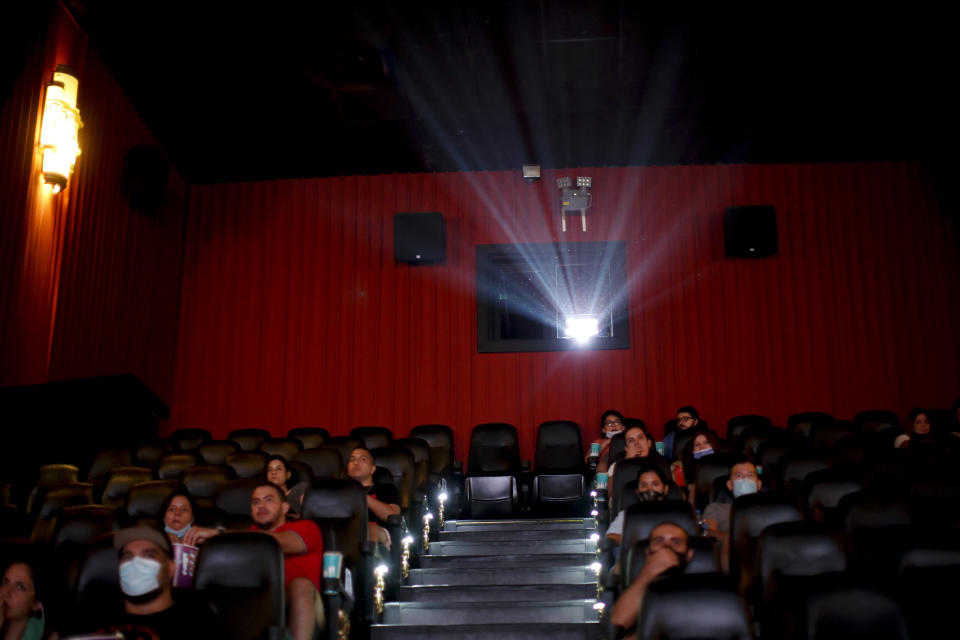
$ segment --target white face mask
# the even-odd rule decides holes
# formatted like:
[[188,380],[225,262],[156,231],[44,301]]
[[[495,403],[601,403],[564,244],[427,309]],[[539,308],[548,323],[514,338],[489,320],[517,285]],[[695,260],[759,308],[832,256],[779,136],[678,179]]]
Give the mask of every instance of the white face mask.
[[121,589],[124,594],[134,597],[144,595],[160,588],[158,576],[162,565],[158,562],[149,558],[135,557],[122,563],[119,569],[119,576]]
[[617,435],[621,433],[623,433],[623,429],[619,429],[621,430],[613,431],[608,431],[604,433],[604,434],[607,439],[611,439]]
[[166,532],[176,536],[178,539],[183,537],[187,531],[189,531],[192,527],[192,522],[184,527],[178,530],[172,529],[169,525],[165,525],[165,530]]
[[733,486],[733,494],[735,498],[745,495],[757,493],[758,489],[757,483],[755,480],[748,478],[741,478],[734,481]]

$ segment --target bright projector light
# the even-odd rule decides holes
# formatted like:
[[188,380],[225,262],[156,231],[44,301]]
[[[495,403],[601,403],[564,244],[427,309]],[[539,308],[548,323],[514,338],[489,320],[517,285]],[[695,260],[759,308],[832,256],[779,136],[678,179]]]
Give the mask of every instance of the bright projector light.
[[579,317],[574,316],[565,318],[565,336],[575,339],[580,344],[586,343],[590,338],[599,334],[599,325],[597,317]]

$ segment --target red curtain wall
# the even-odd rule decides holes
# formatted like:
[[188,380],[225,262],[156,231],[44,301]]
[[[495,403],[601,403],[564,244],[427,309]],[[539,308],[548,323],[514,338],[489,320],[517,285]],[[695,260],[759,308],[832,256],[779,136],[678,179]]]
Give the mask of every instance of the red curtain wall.
[[[594,201],[587,234],[573,223],[563,240],[624,240],[627,246],[631,350],[478,355],[476,347],[475,245],[560,240],[554,172],[535,185],[524,184],[516,172],[370,176],[202,186],[191,190],[185,253],[171,428],[206,427],[219,438],[238,427],[265,427],[278,434],[298,426],[322,426],[342,435],[358,424],[387,425],[404,436],[413,424],[433,422],[451,424],[458,434],[458,457],[464,458],[473,424],[501,420],[518,425],[524,456],[531,456],[537,424],[547,419],[575,419],[593,436],[601,410],[611,407],[646,420],[658,434],[679,405],[693,402],[715,426],[740,413],[765,413],[781,424],[795,411],[824,410],[846,418],[864,408],[890,408],[903,414],[913,405],[946,406],[960,390],[960,341],[955,333],[960,287],[956,231],[937,209],[930,183],[913,164],[875,164],[605,168],[570,172],[593,177]],[[722,208],[742,204],[775,204],[781,252],[773,258],[750,261],[723,258]],[[402,211],[441,211],[447,222],[447,263],[415,267],[393,263],[392,215]]]
[[[149,217],[132,210],[123,192],[122,165],[128,148],[156,142],[96,53],[88,49],[87,39],[59,2],[48,2],[48,11],[37,11],[37,18],[48,22],[38,29],[38,41],[32,43],[26,67],[0,112],[0,364],[0,386],[41,383],[46,381],[133,372],[166,402],[171,398],[187,185],[174,171],[170,177],[166,204]],[[45,88],[57,64],[69,64],[79,75],[78,105],[84,125],[80,132],[81,155],[65,192],[53,195],[40,186],[39,120]]]

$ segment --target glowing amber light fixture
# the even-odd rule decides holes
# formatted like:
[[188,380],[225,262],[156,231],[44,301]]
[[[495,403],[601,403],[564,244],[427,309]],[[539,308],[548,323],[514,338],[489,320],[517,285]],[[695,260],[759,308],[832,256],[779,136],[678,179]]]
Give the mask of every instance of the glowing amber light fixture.
[[73,170],[76,158],[80,153],[78,141],[78,132],[82,125],[79,112],[77,108],[78,79],[70,68],[64,65],[58,65],[53,77],[53,81],[47,87],[41,130],[40,143],[43,152],[42,171],[44,183],[50,185],[54,193],[64,189]]

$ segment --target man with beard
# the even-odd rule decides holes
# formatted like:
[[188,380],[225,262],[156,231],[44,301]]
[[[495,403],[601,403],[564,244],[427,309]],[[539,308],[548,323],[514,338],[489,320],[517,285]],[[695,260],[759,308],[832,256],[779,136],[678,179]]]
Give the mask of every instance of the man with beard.
[[[284,554],[284,567],[287,609],[287,625],[293,640],[308,640],[314,636],[315,626],[323,627],[324,616],[319,584],[322,568],[323,542],[319,527],[311,520],[286,521],[286,515],[290,507],[281,489],[270,481],[262,481],[253,491],[251,498],[251,516],[255,524],[249,529],[271,535],[275,538]],[[220,532],[215,529],[193,527],[185,536],[184,541],[195,546]]]
[[[646,559],[643,567],[637,577],[615,602],[611,614],[613,624],[629,631],[635,627],[638,615],[646,590],[654,580],[673,569],[682,571],[693,556],[693,551],[689,546],[689,538],[684,529],[676,524],[665,522],[656,526],[651,532],[646,551]],[[627,640],[636,638],[636,633],[627,636]]]
[[114,536],[114,546],[120,554],[119,580],[124,599],[124,614],[112,624],[99,627],[96,632],[105,634],[120,632],[126,640],[204,640],[223,637],[211,612],[204,607],[190,607],[173,601],[172,582],[176,567],[168,537],[159,531],[147,526],[137,526],[120,530]]
[[[643,465],[638,471],[635,493],[640,502],[667,500],[670,488],[669,478],[660,466],[651,463]],[[625,510],[621,510],[607,528],[606,537],[618,545],[620,544],[625,518]]]

